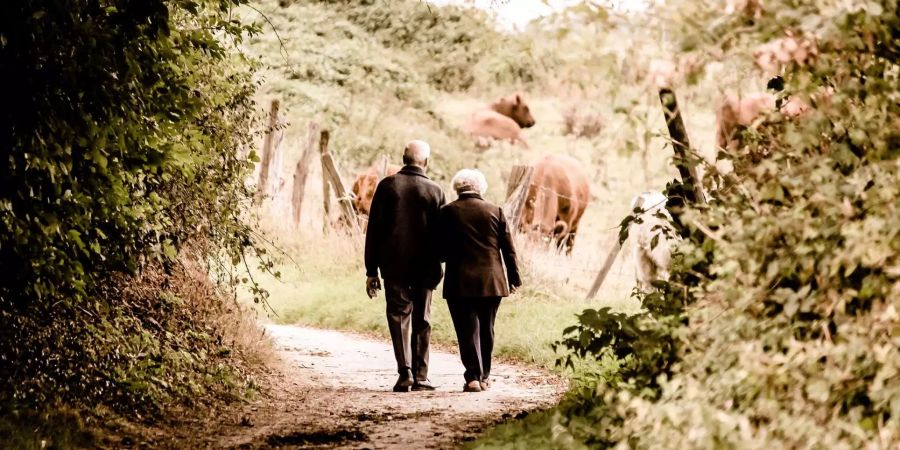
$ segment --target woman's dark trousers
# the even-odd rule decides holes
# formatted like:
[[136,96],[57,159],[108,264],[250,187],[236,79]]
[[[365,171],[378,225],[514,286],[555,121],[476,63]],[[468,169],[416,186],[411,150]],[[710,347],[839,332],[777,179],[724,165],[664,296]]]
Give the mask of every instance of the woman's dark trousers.
[[491,359],[494,343],[494,324],[501,297],[482,297],[480,298],[462,298],[448,300],[448,305],[458,340],[460,356],[465,369],[464,375],[466,382],[487,380],[490,375],[491,365]]

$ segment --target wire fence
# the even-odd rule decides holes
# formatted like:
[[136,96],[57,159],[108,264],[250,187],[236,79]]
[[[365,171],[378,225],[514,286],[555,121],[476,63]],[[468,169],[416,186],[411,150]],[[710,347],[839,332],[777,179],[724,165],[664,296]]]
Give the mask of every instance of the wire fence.
[[[589,290],[606,257],[618,239],[619,223],[630,211],[630,204],[611,204],[600,199],[587,198],[585,212],[577,229],[572,255],[567,255],[551,242],[547,242],[547,237],[527,232],[518,233],[519,255],[536,283],[548,282],[548,290],[553,286],[561,287],[581,299]],[[291,208],[290,199],[292,180],[287,178],[278,191],[271,196],[261,212],[261,216],[267,216],[267,224],[281,235],[289,235],[308,230],[319,233],[324,229],[341,229],[335,207],[331,210],[332,217],[326,217],[322,208],[323,195],[320,189],[310,189],[303,205],[303,224],[294,224],[289,220]],[[628,298],[635,283],[631,246],[626,242],[608,274],[605,283],[596,297],[597,302]],[[540,191],[575,203],[582,202],[570,195],[560,193],[548,186],[539,186]],[[321,169],[313,165],[307,187],[320,185]],[[357,216],[362,231],[367,227],[368,217],[362,214]],[[535,211],[535,217],[541,212]]]

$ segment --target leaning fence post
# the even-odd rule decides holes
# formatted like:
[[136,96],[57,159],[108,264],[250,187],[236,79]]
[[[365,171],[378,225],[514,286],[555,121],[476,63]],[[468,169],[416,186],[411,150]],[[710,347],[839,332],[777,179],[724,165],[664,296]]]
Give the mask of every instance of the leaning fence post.
[[296,166],[294,174],[293,183],[292,202],[294,223],[296,227],[300,227],[302,203],[305,195],[305,187],[308,175],[310,162],[314,153],[319,131],[318,123],[310,122],[304,151]]
[[518,165],[512,168],[507,188],[507,199],[503,206],[508,224],[513,233],[517,231],[524,208],[533,175],[534,166]]
[[269,173],[273,158],[273,149],[275,142],[276,126],[277,126],[280,103],[279,99],[272,99],[268,122],[262,150],[260,172],[257,189],[254,200],[258,205],[269,191]]
[[338,201],[341,213],[341,217],[346,221],[351,230],[351,233],[358,238],[361,234],[358,220],[351,200],[350,193],[343,181],[339,171],[330,152],[326,149],[321,153],[321,158],[323,173],[323,177],[333,190]]
[[673,160],[681,176],[682,183],[692,188],[684,192],[686,203],[706,204],[706,200],[702,190],[693,157],[690,156],[691,146],[674,91],[670,88],[663,88],[658,91],[668,131],[671,138],[675,155]]
[[589,300],[595,297],[604,283],[605,279],[622,247],[622,243],[617,236],[616,236],[614,245],[608,254],[600,271],[594,281],[586,297]]
[[[706,204],[706,199],[702,189],[693,158],[690,154],[691,150],[690,142],[677,101],[677,97],[671,88],[661,88],[658,93],[663,110],[667,128],[671,139],[674,153],[673,160],[685,186],[690,188],[683,191],[685,203]],[[593,284],[587,295],[586,299],[592,299],[600,289],[618,253],[622,247],[622,243],[617,238]],[[676,217],[675,211],[670,211]]]

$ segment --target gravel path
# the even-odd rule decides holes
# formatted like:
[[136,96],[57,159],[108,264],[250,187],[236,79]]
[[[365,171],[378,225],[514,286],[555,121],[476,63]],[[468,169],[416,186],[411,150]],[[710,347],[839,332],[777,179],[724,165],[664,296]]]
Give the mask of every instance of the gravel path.
[[566,388],[559,378],[539,369],[499,363],[493,370],[494,383],[490,391],[479,393],[462,393],[463,369],[457,354],[432,350],[429,379],[439,388],[434,392],[392,393],[391,388],[397,377],[390,343],[347,333],[294,326],[268,325],[267,330],[275,343],[284,366],[273,378],[273,390],[267,397],[238,407],[200,426],[203,430],[179,441],[179,445],[216,448],[255,449],[268,448],[391,448],[402,449],[453,448],[473,438],[491,424],[541,408],[552,406]]

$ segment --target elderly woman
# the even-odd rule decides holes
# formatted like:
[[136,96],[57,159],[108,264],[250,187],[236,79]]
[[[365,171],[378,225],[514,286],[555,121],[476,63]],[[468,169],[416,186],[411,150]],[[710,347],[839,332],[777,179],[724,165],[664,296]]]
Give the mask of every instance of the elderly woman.
[[440,212],[441,246],[442,259],[446,262],[443,296],[447,301],[458,340],[461,359],[465,368],[465,379],[464,392],[479,392],[488,388],[494,337],[494,322],[501,299],[515,292],[521,284],[511,232],[501,208],[486,201],[481,197],[488,187],[484,176],[479,170],[465,169],[458,172],[452,180],[452,185],[458,196],[457,200],[443,207]]

